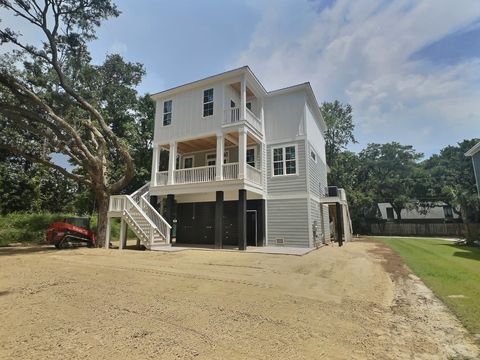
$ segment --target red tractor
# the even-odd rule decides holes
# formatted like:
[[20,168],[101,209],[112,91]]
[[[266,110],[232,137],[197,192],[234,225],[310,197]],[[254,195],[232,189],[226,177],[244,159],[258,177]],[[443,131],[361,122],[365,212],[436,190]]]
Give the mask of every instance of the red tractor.
[[84,246],[93,247],[96,243],[96,236],[90,229],[90,219],[85,217],[69,217],[71,218],[66,218],[61,221],[51,224],[46,234],[46,238],[47,242],[54,245],[58,249],[79,247]]

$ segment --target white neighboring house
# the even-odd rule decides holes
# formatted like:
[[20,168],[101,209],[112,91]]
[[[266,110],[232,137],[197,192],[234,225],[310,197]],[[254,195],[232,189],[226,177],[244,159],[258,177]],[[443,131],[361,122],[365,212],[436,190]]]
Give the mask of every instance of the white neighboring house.
[[111,196],[109,216],[122,218],[121,237],[125,237],[127,223],[134,231],[148,249],[170,244],[170,227],[176,223],[176,243],[214,245],[217,249],[229,244],[243,250],[248,246],[276,246],[313,247],[330,238],[328,205],[321,200],[326,198],[327,178],[324,134],[326,127],[310,83],[305,83],[273,91],[267,91],[248,67],[246,66],[154,94],[152,98],[156,105],[151,182],[130,196]]
[[467,156],[471,156],[476,180],[477,188],[480,197],[480,142],[479,142],[468,151],[465,155]]
[[[402,220],[422,220],[435,221],[433,220],[442,221],[446,221],[460,218],[459,215],[454,212],[451,206],[444,203],[439,203],[438,205],[425,209],[425,211],[419,211],[415,209],[403,209],[401,212],[401,216]],[[382,219],[389,221],[396,220],[398,219],[397,215],[394,210],[390,203],[379,203],[378,206]]]

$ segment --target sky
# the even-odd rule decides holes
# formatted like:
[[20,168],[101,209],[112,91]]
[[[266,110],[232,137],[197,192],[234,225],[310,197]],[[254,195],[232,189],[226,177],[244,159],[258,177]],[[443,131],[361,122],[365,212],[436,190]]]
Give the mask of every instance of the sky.
[[350,150],[359,151],[369,143],[398,142],[411,145],[428,156],[444,147],[467,138],[480,137],[480,0],[474,0],[235,0],[179,0],[175,1],[151,0],[120,0],[115,2],[123,13],[120,17],[104,22],[98,32],[98,39],[90,45],[94,61],[100,63],[108,53],[119,53],[130,61],[144,63],[147,74],[138,91],[152,93],[248,64],[268,91],[309,80],[319,102],[338,100],[352,105],[354,112],[355,135],[358,141]]

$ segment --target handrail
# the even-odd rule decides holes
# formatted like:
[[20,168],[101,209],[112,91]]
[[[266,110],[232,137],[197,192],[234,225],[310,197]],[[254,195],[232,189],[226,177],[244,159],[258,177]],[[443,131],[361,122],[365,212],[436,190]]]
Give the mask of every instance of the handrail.
[[[141,213],[143,212],[137,203],[134,202],[130,195],[125,195],[126,197],[129,201],[132,206],[136,208],[135,209]],[[155,224],[147,217],[145,217],[145,218],[151,227],[155,227]]]
[[174,183],[176,184],[197,183],[214,181],[216,174],[216,165],[209,165],[211,166],[206,166],[190,168],[186,169],[178,169],[174,171]]
[[135,199],[139,198],[144,193],[147,188],[148,190],[150,186],[150,182],[148,182],[145,184],[130,195],[135,201],[136,202],[138,203],[140,201]]
[[247,163],[246,169],[247,167],[247,179],[260,185],[262,184],[262,174],[260,170],[248,164]]
[[141,198],[141,203],[142,205],[147,207],[150,212],[160,223],[161,224],[156,224],[155,222],[146,211],[144,211],[149,219],[155,224],[156,228],[160,234],[160,235],[164,237],[167,243],[170,243],[170,231],[172,227],[157,211],[149,202],[146,198],[147,193],[143,194]]
[[149,236],[144,232],[142,228],[135,220],[131,215],[129,211],[126,208],[125,210],[126,214],[130,219],[137,227],[140,232],[146,237],[144,238],[149,238]]

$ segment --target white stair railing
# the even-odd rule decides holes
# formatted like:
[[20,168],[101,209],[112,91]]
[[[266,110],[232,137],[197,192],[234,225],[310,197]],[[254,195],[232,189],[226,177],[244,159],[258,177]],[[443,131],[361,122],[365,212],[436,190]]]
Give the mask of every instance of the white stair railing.
[[150,203],[147,199],[149,192],[143,194],[140,201],[140,207],[147,216],[153,223],[156,227],[161,236],[165,239],[167,244],[171,243],[170,242],[170,233],[171,227],[168,223],[156,210]]

